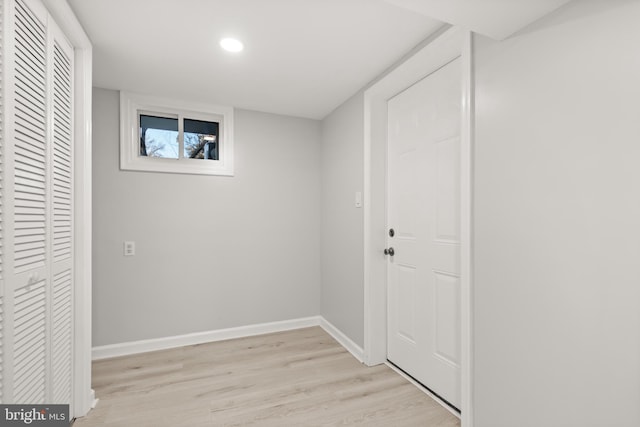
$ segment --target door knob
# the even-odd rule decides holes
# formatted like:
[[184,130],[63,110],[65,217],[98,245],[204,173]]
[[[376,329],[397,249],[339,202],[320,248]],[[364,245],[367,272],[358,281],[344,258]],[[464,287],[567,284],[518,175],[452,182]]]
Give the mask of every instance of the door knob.
[[384,249],[384,254],[387,255],[394,256],[395,252],[393,247],[391,247],[387,249]]

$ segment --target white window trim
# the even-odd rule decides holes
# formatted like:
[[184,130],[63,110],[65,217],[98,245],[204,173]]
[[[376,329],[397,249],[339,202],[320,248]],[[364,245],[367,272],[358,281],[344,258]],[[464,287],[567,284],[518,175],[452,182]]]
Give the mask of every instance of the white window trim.
[[[127,170],[151,172],[212,175],[234,176],[233,133],[233,123],[234,111],[232,107],[196,103],[125,92],[120,92],[120,170]],[[216,161],[206,161],[185,158],[175,159],[153,158],[144,157],[139,155],[139,129],[138,116],[139,112],[168,114],[183,118],[202,120],[219,120],[220,160]]]

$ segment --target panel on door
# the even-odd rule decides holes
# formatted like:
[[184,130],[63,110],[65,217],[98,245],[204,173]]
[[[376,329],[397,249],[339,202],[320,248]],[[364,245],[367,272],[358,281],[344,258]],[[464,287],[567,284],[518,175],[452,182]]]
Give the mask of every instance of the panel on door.
[[14,297],[14,316],[13,391],[13,402],[27,402],[33,404],[47,403],[46,338],[46,281],[42,280],[16,289]]
[[72,261],[73,251],[72,237],[73,221],[73,99],[72,92],[73,70],[73,49],[66,41],[57,27],[53,27],[52,58],[53,69],[51,110],[53,114],[53,124],[50,162],[51,166],[51,205],[52,217],[51,221],[52,237],[52,299],[51,303],[52,317],[51,327],[52,333],[51,367],[52,387],[52,403],[70,404],[72,389],[72,359],[73,337],[72,327],[73,287]]
[[46,33],[43,24],[34,17],[22,2],[17,1],[15,5],[15,59],[14,118],[14,205],[14,265],[15,273],[21,273],[45,266],[46,240],[46,149]]
[[388,227],[394,229],[394,237],[388,237],[388,246],[394,247],[394,256],[389,256],[388,273],[388,359],[454,406],[460,406],[460,292],[459,267],[460,237],[459,150],[461,115],[461,79],[460,60],[456,59],[397,95],[388,101],[388,182],[387,209]]
[[16,0],[13,5],[14,29],[13,35],[14,53],[12,57],[13,86],[9,92],[13,102],[12,114],[7,116],[13,123],[13,216],[10,228],[13,235],[13,246],[10,250],[13,257],[11,287],[6,291],[13,296],[13,312],[12,325],[11,360],[6,361],[11,369],[12,395],[6,398],[13,402],[45,403],[47,399],[47,296],[46,263],[47,241],[47,201],[46,197],[47,177],[47,139],[46,102],[47,59],[46,55],[47,37],[44,23],[20,0]]
[[53,116],[53,154],[52,163],[53,175],[52,179],[53,187],[53,254],[54,262],[59,262],[70,259],[72,254],[72,244],[71,240],[72,228],[72,98],[72,77],[71,58],[56,41],[54,45]]
[[69,404],[71,399],[71,394],[72,386],[71,382],[72,374],[71,370],[72,350],[72,290],[71,269],[67,269],[55,275],[53,279],[53,315],[52,328],[53,332],[52,341],[53,348],[52,353],[52,371],[51,369],[53,389],[52,392],[53,396],[52,403],[61,404]]

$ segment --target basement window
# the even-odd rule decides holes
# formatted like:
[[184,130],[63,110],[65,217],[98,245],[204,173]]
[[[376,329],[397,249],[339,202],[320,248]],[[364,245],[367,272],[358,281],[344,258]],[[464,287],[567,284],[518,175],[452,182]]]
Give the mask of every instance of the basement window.
[[121,135],[120,166],[122,170],[233,176],[233,108],[227,107],[188,103],[148,96],[121,92]]

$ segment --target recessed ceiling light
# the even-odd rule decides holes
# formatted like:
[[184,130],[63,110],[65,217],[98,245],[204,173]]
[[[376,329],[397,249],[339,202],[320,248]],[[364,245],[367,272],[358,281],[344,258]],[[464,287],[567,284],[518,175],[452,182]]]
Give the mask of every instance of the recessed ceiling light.
[[236,53],[242,51],[244,47],[242,42],[236,39],[232,38],[225,38],[220,41],[220,46],[225,50],[229,52],[233,52]]

